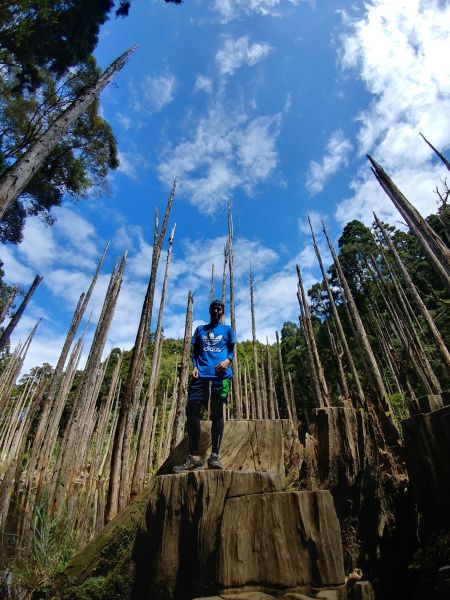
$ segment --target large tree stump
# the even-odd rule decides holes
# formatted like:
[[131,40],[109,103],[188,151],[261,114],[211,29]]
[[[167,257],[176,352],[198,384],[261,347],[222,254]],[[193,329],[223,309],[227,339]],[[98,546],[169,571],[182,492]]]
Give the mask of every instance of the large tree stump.
[[[186,600],[196,597],[255,593],[260,594],[302,593],[316,597],[321,590],[332,588],[339,591],[339,598],[345,600],[343,556],[340,529],[330,493],[326,490],[291,492],[283,491],[284,476],[295,452],[292,431],[280,421],[230,422],[227,426],[222,455],[224,465],[234,465],[233,470],[214,471],[206,470],[177,475],[154,476],[146,490],[81,553],[74,557],[51,591],[52,595],[62,600],[89,598],[104,599],[119,598],[123,599]],[[209,429],[205,424],[203,439],[205,450],[208,443]]]
[[436,530],[450,527],[450,406],[445,406],[438,410],[425,414],[418,414],[402,422],[407,466],[419,511],[422,516],[422,527]]

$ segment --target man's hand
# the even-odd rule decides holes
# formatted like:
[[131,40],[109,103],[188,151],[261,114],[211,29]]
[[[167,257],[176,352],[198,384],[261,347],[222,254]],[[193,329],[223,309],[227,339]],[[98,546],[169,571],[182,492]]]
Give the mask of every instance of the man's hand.
[[225,360],[219,363],[215,368],[220,374],[225,373],[231,361],[229,359],[225,359]]
[[192,373],[192,377],[194,378],[198,378],[198,369],[197,367],[193,367]]

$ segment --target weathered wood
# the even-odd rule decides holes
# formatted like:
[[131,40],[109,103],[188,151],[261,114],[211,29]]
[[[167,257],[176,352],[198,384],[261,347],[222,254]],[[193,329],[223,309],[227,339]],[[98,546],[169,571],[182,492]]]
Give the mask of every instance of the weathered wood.
[[[237,341],[236,330],[235,308],[234,277],[233,237],[233,225],[231,207],[231,203],[228,206],[228,239],[227,243],[228,247],[229,284],[230,300],[230,323],[235,335]],[[238,418],[242,418],[242,403],[240,386],[239,363],[238,358],[237,347],[236,345],[235,355],[233,360],[232,399],[233,397],[235,416]]]
[[371,156],[367,156],[372,165],[372,171],[383,189],[389,197],[408,225],[412,234],[416,236],[431,264],[444,283],[450,293],[450,250],[444,243],[438,235],[397,187],[391,179],[383,169]]
[[[344,581],[343,557],[339,525],[329,492],[283,492],[276,473],[245,471],[245,461],[271,468],[273,464],[268,452],[259,453],[263,448],[276,450],[278,457],[284,453],[283,435],[293,432],[289,421],[228,421],[228,438],[234,438],[239,447],[230,446],[229,451],[222,452],[223,459],[240,466],[239,470],[204,471],[154,477],[141,495],[78,555],[73,558],[66,569],[55,582],[51,593],[62,600],[76,597],[79,590],[89,597],[90,590],[97,589],[98,598],[119,597],[125,599],[185,599],[228,592],[230,598],[240,590],[245,594],[247,584],[261,595],[265,591],[280,596],[282,591],[302,591],[312,596],[322,588],[342,588]],[[251,426],[258,435],[247,437],[246,443],[237,442],[242,430]]]
[[425,414],[418,414],[402,422],[407,466],[411,482],[421,515],[421,527],[429,530],[438,530],[450,527],[450,460],[450,406],[444,406],[438,410]]
[[347,340],[342,324],[328,279],[326,275],[314,232],[310,219],[308,217],[315,253],[318,261],[322,276],[322,281],[325,286],[330,304],[334,321],[340,342],[344,350],[348,365],[352,374],[355,387],[359,403],[363,406],[365,403],[365,398],[358,373]]
[[26,152],[0,179],[0,220],[10,205],[22,192],[27,184],[43,164],[49,154],[74,121],[84,112],[111,80],[115,73],[121,69],[137,47],[133,47],[119,57],[103,72],[93,85],[84,90],[80,94],[68,107],[64,112],[53,121],[45,132],[30,146]]
[[221,588],[235,588],[262,581],[270,588],[290,588],[303,585],[326,586],[337,586],[344,583],[343,555],[340,540],[340,528],[335,513],[332,498],[328,491],[318,492],[290,492],[254,494],[228,500],[225,505],[220,538],[219,584]]
[[405,283],[426,323],[444,362],[448,369],[450,369],[450,354],[440,333],[430,313],[426,307],[419,294],[392,241],[382,224],[377,217],[375,213],[373,213],[377,225],[382,234],[384,239],[388,246],[403,277]]
[[9,323],[2,333],[0,337],[0,351],[4,350],[9,341],[10,337],[22,316],[25,309],[28,304],[41,281],[42,281],[43,277],[36,275],[33,282],[22,301],[17,310],[12,317]]
[[172,432],[171,449],[173,449],[182,439],[184,435],[185,417],[185,405],[187,398],[189,375],[190,357],[192,330],[192,321],[193,317],[192,313],[194,300],[191,290],[189,290],[187,303],[183,347],[178,384],[177,393],[173,401],[175,403],[174,416],[174,423]]

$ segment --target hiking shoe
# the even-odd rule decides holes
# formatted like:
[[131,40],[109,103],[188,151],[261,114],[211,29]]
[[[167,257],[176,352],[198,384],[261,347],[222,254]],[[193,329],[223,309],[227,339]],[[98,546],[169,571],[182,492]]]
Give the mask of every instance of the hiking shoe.
[[223,468],[222,464],[221,464],[219,455],[217,454],[212,453],[209,458],[207,462],[208,462],[208,467],[209,469],[213,469],[222,470]]
[[175,466],[172,471],[177,474],[186,472],[193,471],[203,468],[203,463],[201,460],[195,459],[190,454],[183,465]]

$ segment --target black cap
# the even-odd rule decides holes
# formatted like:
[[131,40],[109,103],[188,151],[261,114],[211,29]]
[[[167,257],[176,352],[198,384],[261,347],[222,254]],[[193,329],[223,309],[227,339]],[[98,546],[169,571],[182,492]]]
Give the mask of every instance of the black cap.
[[223,302],[221,301],[223,300],[215,299],[210,305],[209,311],[211,312],[212,310],[215,306],[219,306],[223,311],[225,311],[225,307]]

